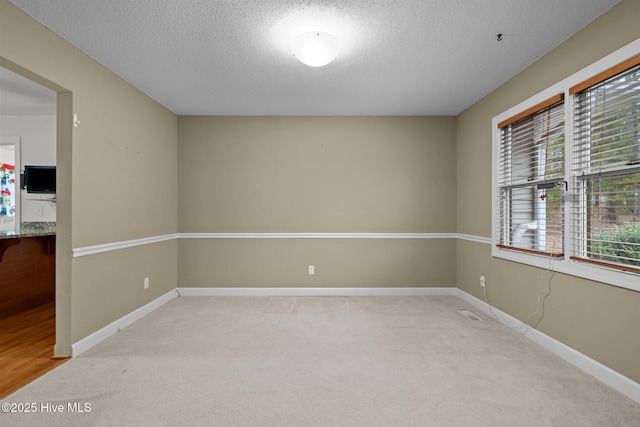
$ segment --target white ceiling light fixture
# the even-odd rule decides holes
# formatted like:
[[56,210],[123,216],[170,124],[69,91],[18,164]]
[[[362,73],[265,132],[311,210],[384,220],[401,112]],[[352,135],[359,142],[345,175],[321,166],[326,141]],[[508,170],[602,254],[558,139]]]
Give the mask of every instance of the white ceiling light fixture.
[[292,49],[295,57],[303,63],[309,66],[316,67],[320,67],[328,64],[334,60],[339,52],[340,48],[339,42],[337,38],[327,33],[314,31],[303,33],[295,37],[292,44]]

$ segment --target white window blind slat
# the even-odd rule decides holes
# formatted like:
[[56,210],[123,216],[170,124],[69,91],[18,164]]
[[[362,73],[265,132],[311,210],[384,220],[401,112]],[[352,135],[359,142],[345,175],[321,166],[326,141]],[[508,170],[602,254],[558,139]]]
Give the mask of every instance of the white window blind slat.
[[640,161],[640,64],[574,94],[574,145],[571,172],[575,177],[577,199],[573,214],[576,232],[572,238],[573,259],[624,270],[640,272],[640,169],[637,165]]
[[564,217],[563,210],[564,152],[564,103],[560,97],[558,102],[540,109],[515,121],[510,121],[500,129],[500,144],[498,176],[498,225],[500,232],[498,247],[550,256],[560,256],[564,253],[563,234]]

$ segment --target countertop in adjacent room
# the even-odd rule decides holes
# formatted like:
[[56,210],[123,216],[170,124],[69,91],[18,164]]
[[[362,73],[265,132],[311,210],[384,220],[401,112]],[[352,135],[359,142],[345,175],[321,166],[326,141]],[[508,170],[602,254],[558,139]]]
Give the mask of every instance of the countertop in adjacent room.
[[18,230],[4,231],[0,231],[0,239],[20,238],[27,237],[52,236],[56,234],[56,222],[23,222]]

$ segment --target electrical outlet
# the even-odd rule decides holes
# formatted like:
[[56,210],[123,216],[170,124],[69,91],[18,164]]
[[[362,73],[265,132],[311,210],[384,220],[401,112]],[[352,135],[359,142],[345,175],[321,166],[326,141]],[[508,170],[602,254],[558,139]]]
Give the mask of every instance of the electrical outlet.
[[314,275],[315,273],[315,266],[313,265],[309,265],[308,268],[308,274],[310,275]]
[[484,288],[486,286],[485,281],[485,276],[482,276],[481,274],[479,281],[480,279],[480,286]]
[[145,277],[144,280],[144,289],[148,289],[149,287],[149,277]]

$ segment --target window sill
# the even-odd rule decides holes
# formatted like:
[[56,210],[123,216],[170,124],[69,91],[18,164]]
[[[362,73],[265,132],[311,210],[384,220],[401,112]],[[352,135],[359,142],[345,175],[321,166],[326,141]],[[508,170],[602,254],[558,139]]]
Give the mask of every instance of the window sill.
[[534,254],[521,253],[514,251],[498,248],[494,243],[492,246],[492,256],[498,258],[561,273],[611,285],[622,288],[640,292],[640,273],[622,271],[607,267],[593,264],[583,263],[566,258],[555,258]]

